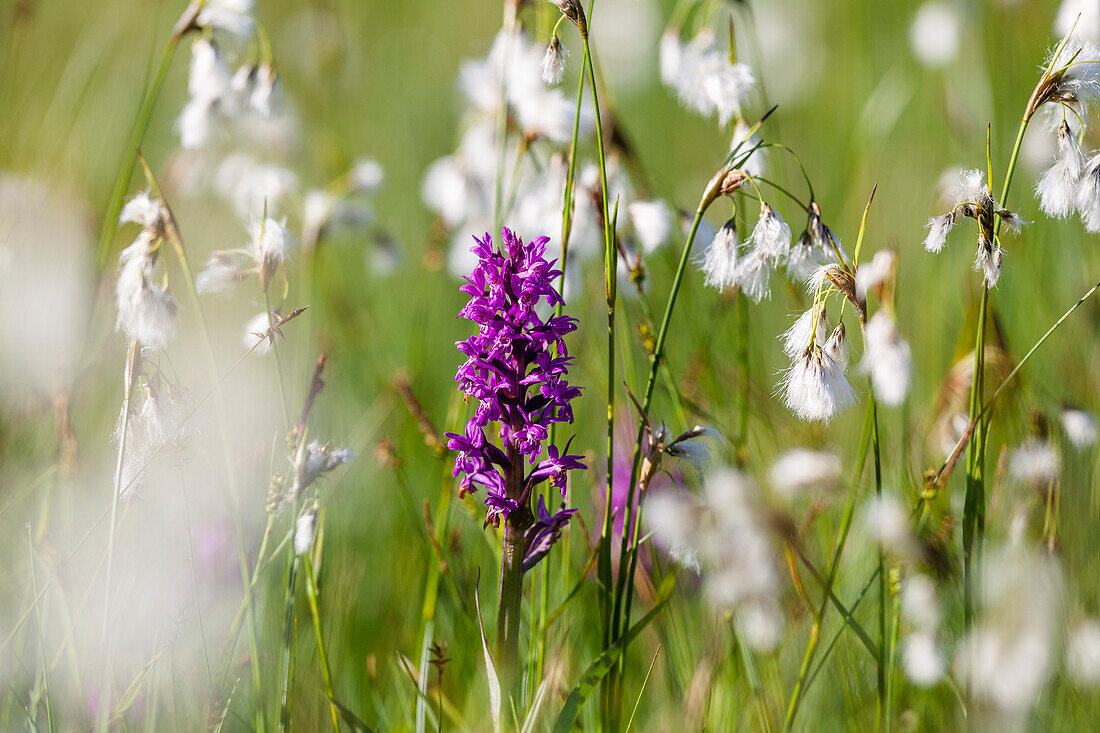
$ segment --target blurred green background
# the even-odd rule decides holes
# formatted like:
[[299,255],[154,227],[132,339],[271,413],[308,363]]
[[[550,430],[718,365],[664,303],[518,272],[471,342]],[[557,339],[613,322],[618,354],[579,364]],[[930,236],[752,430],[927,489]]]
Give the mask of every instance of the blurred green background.
[[[447,236],[419,196],[426,166],[454,148],[461,109],[455,78],[461,60],[485,55],[501,23],[500,3],[433,0],[257,0],[257,18],[267,30],[287,98],[301,125],[290,161],[305,190],[335,180],[361,155],[381,162],[387,181],[373,203],[379,225],[392,234],[405,260],[394,274],[371,268],[369,243],[355,233],[338,233],[319,250],[309,272],[294,273],[288,305],[311,305],[283,342],[292,404],[299,404],[318,351],[328,351],[327,386],[316,407],[314,431],[354,448],[358,458],[326,484],[324,614],[338,698],[378,730],[412,729],[417,694],[400,657],[418,664],[424,586],[434,560],[422,507],[450,491],[449,468],[433,455],[392,382],[404,374],[437,430],[454,429],[463,412],[452,379],[460,358],[452,344],[470,331],[455,315],[464,300],[442,263]],[[761,133],[796,150],[811,177],[827,222],[851,246],[866,200],[877,183],[863,252],[890,247],[899,251],[898,322],[914,351],[914,386],[907,406],[884,412],[886,481],[907,500],[918,496],[920,473],[943,457],[927,440],[940,408],[936,397],[953,362],[969,351],[976,286],[971,238],[959,232],[939,257],[923,251],[924,222],[940,211],[938,179],[949,167],[985,167],[988,129],[995,182],[1001,179],[1021,114],[1053,36],[1053,4],[1031,0],[954,2],[963,19],[957,58],[943,69],[922,66],[909,48],[916,3],[887,0],[820,1],[714,2],[711,19],[734,18],[739,56],[751,64],[763,84],[747,115],[780,105]],[[39,582],[56,577],[51,614],[79,616],[93,599],[69,555],[108,504],[114,447],[108,439],[118,411],[125,343],[115,332],[110,270],[87,305],[84,358],[54,392],[6,387],[0,406],[0,524],[0,638],[6,638],[0,725],[26,729],[25,705],[38,663],[29,624],[28,525],[39,556]],[[132,122],[182,4],[177,0],[3,0],[0,4],[0,171],[39,180],[78,203],[94,243]],[[826,428],[799,423],[772,395],[785,361],[775,338],[806,304],[797,288],[776,283],[771,300],[750,309],[750,373],[739,373],[734,302],[708,289],[694,266],[687,275],[667,359],[687,399],[690,420],[736,433],[735,396],[748,378],[753,402],[746,438],[748,468],[759,475],[781,451],[800,445],[831,448],[847,461],[854,454],[862,410],[854,409]],[[689,211],[728,150],[728,133],[682,109],[658,80],[656,44],[673,2],[598,0],[591,23],[608,106],[647,173],[636,187]],[[1041,215],[1030,189],[1041,162],[1042,139],[1027,143],[1009,205],[1034,224],[1011,242],[993,308],[1010,356],[1018,357],[1099,277],[1100,255],[1077,221],[1053,222]],[[715,729],[759,729],[753,695],[724,627],[685,583],[667,624],[690,629],[687,660],[659,661],[638,712],[641,730],[671,730],[686,720]],[[477,500],[456,501],[443,544],[462,599],[443,583],[434,638],[449,643],[445,688],[471,729],[484,729],[486,696],[476,629],[466,612],[480,567],[482,604],[493,608],[494,539],[482,530]],[[1068,402],[1098,408],[1098,307],[1091,301],[1064,326],[1025,371],[1002,412],[990,448],[990,466],[1026,432],[1028,410]],[[581,532],[597,535],[606,361],[600,276],[594,262],[568,310],[581,319],[574,381],[586,389],[577,404],[576,439],[592,468],[572,485],[584,524],[570,529],[574,574],[586,558]],[[1097,507],[1090,464],[1069,468],[1061,538],[1072,592],[1067,608],[1097,611],[1100,582],[1095,572]],[[872,678],[855,642],[844,640],[831,678],[820,682],[807,702],[806,730],[855,728],[874,720]],[[157,729],[194,729],[211,713],[196,657],[159,661],[150,679],[125,724],[139,729],[158,699]],[[239,441],[254,470],[244,472],[242,498],[250,538],[263,528],[266,478],[276,424],[270,365],[247,366],[228,390],[241,390],[272,423]],[[213,249],[239,245],[245,232],[212,197],[181,197],[174,204],[196,266]],[[178,143],[173,124],[186,98],[187,40],[173,62],[142,147],[155,171],[164,172]],[[565,691],[600,650],[593,615],[571,607],[551,636],[563,652]],[[294,728],[318,729],[327,716],[311,632],[302,616]],[[954,693],[943,686],[929,692],[904,692],[902,708],[914,730],[940,730],[960,724]],[[1055,686],[1038,729],[1081,730],[1100,707]],[[623,298],[622,376],[637,393],[646,367],[636,327],[643,317],[635,301]],[[792,599],[792,634],[763,668],[766,681],[791,685],[808,623]],[[214,305],[219,354],[238,353],[239,325],[257,309],[241,292]],[[67,396],[77,447],[75,479],[58,476],[56,394]],[[263,646],[274,656],[280,633],[282,587],[272,572],[261,593]],[[648,290],[655,309],[662,305],[678,252],[675,245],[650,256]],[[632,652],[629,689],[637,689],[658,638],[651,632]],[[78,721],[86,692],[60,671],[56,685]],[[179,503],[137,502],[131,518],[178,517]],[[542,42],[554,17],[545,3],[522,17]],[[78,553],[95,567],[107,536],[101,524]],[[827,543],[838,520],[827,512],[810,531]],[[172,637],[166,630],[134,655],[147,660]],[[174,620],[180,635],[194,634],[194,613],[184,610]],[[654,414],[674,420],[668,396],[659,389]],[[775,175],[798,188],[797,170],[786,160]],[[47,634],[48,648],[68,658],[63,635]],[[993,514],[990,536],[1003,538],[1008,517]],[[581,53],[575,49],[564,89],[573,88]],[[593,608],[595,589],[586,586],[577,603]],[[717,689],[700,709],[696,686]],[[181,336],[179,362],[198,342]],[[797,235],[802,220],[779,202]],[[225,633],[211,618],[210,647]],[[182,332],[195,328],[184,304]],[[868,552],[851,567],[872,567]],[[682,668],[711,676],[683,679]]]

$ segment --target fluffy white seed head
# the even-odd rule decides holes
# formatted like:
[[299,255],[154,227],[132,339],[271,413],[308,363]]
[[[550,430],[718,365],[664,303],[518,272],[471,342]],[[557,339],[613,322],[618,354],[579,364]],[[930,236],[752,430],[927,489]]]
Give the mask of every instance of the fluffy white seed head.
[[154,233],[161,230],[167,214],[159,201],[152,198],[149,189],[136,194],[126,202],[120,213],[119,220],[120,224],[125,223],[135,223]]
[[921,5],[916,14],[910,27],[910,43],[914,54],[921,63],[930,67],[945,67],[952,63],[957,55],[961,33],[962,20],[955,6],[938,0],[932,0]]
[[846,338],[846,331],[843,323],[838,323],[822,346],[822,350],[839,365],[842,370],[847,370],[849,362],[849,349],[848,342]]
[[893,250],[881,250],[876,252],[871,261],[858,266],[855,277],[855,288],[857,296],[866,300],[867,294],[883,285],[892,275],[896,267],[897,255]]
[[1045,486],[1057,480],[1060,474],[1061,462],[1058,452],[1054,445],[1045,439],[1029,438],[1019,447],[1012,454],[1009,465],[1010,474],[1019,481],[1037,486]]
[[1092,233],[1100,233],[1100,153],[1090,158],[1087,163],[1078,185],[1075,197],[1075,207],[1086,229]]
[[942,611],[936,591],[935,583],[927,574],[914,574],[903,581],[900,598],[901,611],[906,621],[916,629],[933,632],[938,628],[942,618]]
[[1005,250],[997,245],[983,243],[979,245],[974,264],[974,270],[982,274],[988,288],[995,288],[1001,274]]
[[778,213],[769,205],[765,203],[761,207],[760,216],[751,236],[756,248],[777,263],[788,255],[791,245],[792,236],[790,228]]
[[348,173],[349,189],[354,193],[362,195],[371,195],[377,193],[382,187],[385,176],[383,167],[379,162],[371,159],[361,159],[356,161]]
[[905,636],[902,642],[901,661],[903,670],[907,678],[915,685],[919,687],[931,687],[940,681],[946,670],[946,660],[936,641],[934,634],[922,631]]
[[913,557],[917,551],[916,541],[911,530],[908,514],[897,498],[892,493],[885,493],[870,498],[865,502],[862,512],[862,525],[872,540],[886,551],[900,557]]
[[739,112],[744,99],[755,83],[751,70],[744,64],[730,62],[728,52],[716,47],[714,34],[708,30],[699,34],[688,44],[683,46],[675,36],[662,39],[661,52],[662,77],[675,91],[684,106],[702,115],[717,114],[720,124],[725,125]]
[[254,218],[249,226],[249,249],[258,264],[262,286],[265,288],[280,266],[288,260],[294,244],[293,239],[286,227],[285,220],[277,220],[270,217],[264,219]]
[[714,287],[722,291],[737,284],[737,276],[738,253],[740,244],[734,219],[729,219],[716,233],[706,252],[701,266],[705,277],[704,281],[707,286]]
[[960,170],[951,182],[948,197],[954,207],[964,203],[981,203],[991,199],[991,194],[988,186],[985,181],[985,172],[979,169]]
[[1067,639],[1066,664],[1069,675],[1078,683],[1093,688],[1100,687],[1100,622],[1094,619],[1090,619],[1079,623],[1072,631]]
[[932,253],[939,253],[945,247],[947,238],[956,221],[956,215],[953,211],[946,214],[930,218],[926,226],[928,233],[923,243],[926,250]]
[[136,240],[122,252],[120,259],[121,265],[116,286],[116,303],[118,312],[116,328],[145,346],[159,350],[164,349],[175,332],[177,309],[175,300],[165,286],[161,285],[155,274],[157,243],[155,236],[143,230]]
[[1067,437],[1072,444],[1080,449],[1090,447],[1096,443],[1098,433],[1096,419],[1091,413],[1081,409],[1069,408],[1062,412],[1061,421]]
[[295,553],[301,555],[309,552],[312,547],[314,539],[316,527],[316,509],[310,509],[304,513],[297,519],[295,527],[294,544]]
[[818,345],[803,352],[793,363],[784,376],[779,388],[783,391],[785,404],[802,420],[826,422],[856,402],[855,393],[845,377],[843,367]]
[[679,496],[673,491],[661,491],[648,499],[649,509],[647,520],[654,533],[657,540],[670,554],[680,566],[694,571],[698,573],[702,571],[698,554],[699,509],[687,498]]
[[758,248],[754,247],[749,253],[741,257],[737,262],[734,277],[735,282],[750,299],[757,303],[770,296],[770,279],[772,271],[772,259],[769,255]]
[[195,20],[197,25],[203,28],[219,30],[242,39],[247,39],[252,36],[255,30],[255,24],[252,16],[254,1],[250,0],[207,0],[203,5]]
[[911,349],[909,345],[899,334],[893,319],[885,310],[879,309],[869,320],[865,328],[865,354],[860,369],[869,374],[876,397],[884,404],[894,406],[904,401],[911,385],[912,367]]
[[779,493],[790,499],[803,492],[818,488],[827,489],[835,486],[841,477],[842,465],[840,458],[831,453],[799,448],[787,452],[778,458],[772,466],[769,474],[772,487]]
[[783,351],[792,360],[800,355],[813,344],[822,345],[828,339],[829,331],[827,320],[825,303],[821,303],[818,307],[811,307],[799,316],[791,327],[780,336],[783,342]]
[[217,100],[223,98],[231,88],[232,76],[229,70],[213,42],[205,38],[200,38],[192,44],[192,55],[188,81],[188,90],[193,100]]
[[541,63],[541,78],[548,85],[555,86],[560,83],[564,75],[569,51],[563,46],[555,34],[547,47]]
[[668,242],[673,230],[673,211],[663,200],[632,201],[628,207],[628,214],[638,240],[644,252],[651,253]]
[[1071,130],[1067,122],[1063,120],[1058,129],[1057,153],[1053,164],[1041,174],[1036,184],[1036,192],[1039,198],[1042,211],[1051,217],[1064,218],[1074,212],[1080,182],[1086,166],[1086,159],[1075,134]]
[[221,293],[230,290],[242,279],[247,275],[248,269],[242,257],[235,253],[218,251],[212,254],[204,269],[196,278],[196,288],[201,293]]

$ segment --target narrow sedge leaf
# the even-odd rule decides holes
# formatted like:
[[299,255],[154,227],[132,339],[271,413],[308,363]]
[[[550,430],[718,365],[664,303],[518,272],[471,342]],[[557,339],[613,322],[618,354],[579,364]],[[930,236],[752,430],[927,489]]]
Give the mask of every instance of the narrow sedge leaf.
[[500,683],[491,656],[486,639],[480,606],[479,594],[475,583],[475,603],[485,663],[490,695],[490,709],[492,717],[494,733],[500,733],[502,729],[501,722],[501,705],[502,697]]
[[636,624],[613,644],[606,649],[589,667],[578,684],[570,693],[553,729],[553,733],[568,733],[572,728],[584,704],[613,666],[618,662],[623,650],[663,609],[675,585],[675,576],[668,576],[659,590],[657,605]]

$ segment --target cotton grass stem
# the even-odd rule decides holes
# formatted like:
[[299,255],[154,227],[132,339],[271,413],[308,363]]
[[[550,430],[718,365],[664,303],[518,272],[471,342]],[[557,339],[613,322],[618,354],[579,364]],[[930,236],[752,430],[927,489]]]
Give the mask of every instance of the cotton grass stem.
[[305,558],[305,567],[307,584],[306,589],[318,648],[318,652],[334,733],[339,733],[339,713],[334,702],[335,696],[330,665],[321,627],[318,596],[319,596],[311,557],[307,554]]

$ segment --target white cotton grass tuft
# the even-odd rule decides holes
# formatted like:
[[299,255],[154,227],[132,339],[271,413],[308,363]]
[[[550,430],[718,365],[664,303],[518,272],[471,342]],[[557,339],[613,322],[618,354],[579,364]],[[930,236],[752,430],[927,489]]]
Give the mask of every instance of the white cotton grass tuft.
[[1095,619],[1088,619],[1077,624],[1069,634],[1066,644],[1066,669],[1071,678],[1079,684],[1094,688],[1100,688],[1100,622]]
[[1085,410],[1077,408],[1066,408],[1061,415],[1062,425],[1069,442],[1077,448],[1082,449],[1090,447],[1096,443],[1098,434],[1096,418],[1093,414]]
[[1057,218],[1064,218],[1070,215],[1076,207],[1079,187],[1086,164],[1086,159],[1077,138],[1064,119],[1057,129],[1057,152],[1053,164],[1042,173],[1037,181],[1035,189],[1040,201],[1040,209],[1049,216]]
[[348,173],[349,192],[360,195],[372,195],[377,193],[383,186],[385,175],[383,167],[378,161],[371,159],[358,159],[352,166]]
[[698,573],[702,571],[697,549],[698,508],[687,498],[678,496],[674,491],[666,490],[655,494],[647,500],[648,508],[646,520],[658,541],[669,553],[678,566]]
[[932,0],[921,5],[917,11],[910,27],[909,39],[914,55],[924,66],[940,68],[950,65],[957,56],[961,38],[962,20],[957,6],[938,0]]
[[352,450],[345,448],[336,448],[330,443],[324,443],[314,440],[306,446],[300,462],[294,466],[294,480],[289,493],[284,499],[284,503],[288,503],[301,496],[303,491],[310,486],[323,475],[348,462],[353,458]]
[[259,269],[262,287],[266,290],[267,285],[277,271],[289,258],[295,243],[286,226],[285,219],[279,220],[268,217],[263,219],[255,218],[249,223],[249,251],[256,261]]
[[1061,461],[1057,450],[1054,445],[1045,439],[1031,437],[1025,440],[1023,444],[1013,451],[1009,463],[1009,472],[1016,480],[1037,486],[1045,486],[1056,481],[1060,475]]
[[737,232],[735,220],[731,218],[718,230],[706,251],[701,264],[701,268],[704,274],[704,285],[717,288],[721,293],[737,284],[737,268],[740,243]]
[[667,203],[658,199],[652,200],[642,200],[631,202],[627,207],[628,215],[642,249],[647,254],[656,250],[668,242],[673,230],[674,213]]
[[245,325],[242,341],[245,348],[251,350],[257,354],[266,354],[270,352],[272,344],[267,336],[273,320],[267,312],[260,312],[248,320]]
[[1063,586],[1061,568],[1053,555],[1018,548],[987,551],[983,574],[981,616],[956,651],[955,668],[958,679],[969,686],[976,701],[1002,717],[1022,722],[1042,691],[1052,666]]
[[158,240],[152,233],[143,230],[134,242],[120,254],[120,270],[116,283],[117,329],[144,346],[159,350],[163,350],[176,331],[177,302],[156,274],[155,269],[159,251]]
[[773,259],[757,247],[754,247],[737,261],[734,277],[735,284],[741,288],[745,295],[756,303],[760,303],[764,299],[770,297],[770,278],[772,273]]
[[246,39],[252,36],[255,31],[255,23],[252,16],[254,0],[205,0],[195,20],[196,26],[222,31],[242,39]]
[[907,635],[902,641],[901,662],[904,675],[917,687],[931,687],[942,679],[946,670],[946,659],[937,642],[934,634],[924,631],[919,631]]
[[226,157],[218,166],[214,174],[213,184],[215,191],[230,203],[239,217],[246,221],[265,209],[270,217],[280,211],[282,202],[297,190],[299,181],[296,174],[283,166],[262,162],[247,153],[237,152]]
[[792,236],[790,228],[779,214],[769,204],[765,203],[761,207],[759,218],[750,238],[756,249],[776,262],[785,258],[790,251]]
[[838,323],[822,346],[822,350],[839,365],[842,370],[847,370],[849,362],[849,349],[847,340],[845,327],[843,323]]
[[793,363],[784,376],[780,384],[785,404],[802,420],[811,422],[818,421],[827,423],[834,417],[856,402],[856,396],[844,373],[843,366],[817,345],[805,350]]
[[783,343],[783,351],[790,359],[794,359],[800,355],[813,344],[823,344],[829,336],[825,302],[818,306],[812,306],[799,316],[788,330],[779,336]]
[[187,149],[195,149],[204,147],[222,133],[226,118],[232,104],[229,97],[232,86],[232,77],[213,42],[205,37],[193,42],[188,84],[190,98],[184,107],[177,122],[182,146]]
[[125,203],[120,212],[119,219],[119,224],[136,223],[144,229],[154,232],[162,231],[167,214],[159,200],[153,198],[148,189],[136,194]]
[[915,574],[908,577],[903,581],[900,597],[900,610],[907,623],[918,629],[933,632],[938,629],[942,619],[942,609],[937,595],[935,583],[927,574]]
[[949,182],[948,197],[952,205],[956,206],[966,203],[980,203],[991,199],[991,192],[985,180],[985,172],[979,169],[966,169],[957,172],[954,179]]
[[872,257],[871,261],[858,266],[855,277],[855,290],[857,297],[866,300],[868,293],[879,288],[891,278],[896,268],[897,256],[893,250],[880,250]]
[[839,457],[828,452],[799,448],[788,451],[779,457],[772,466],[769,473],[770,483],[777,493],[789,499],[808,491],[816,489],[829,489],[835,486],[840,480],[843,467]]
[[956,222],[956,213],[953,211],[942,215],[930,218],[926,226],[928,233],[924,241],[923,245],[926,250],[932,253],[939,253],[946,245],[947,237]]
[[294,543],[294,549],[296,554],[301,555],[309,552],[312,547],[316,530],[316,523],[317,513],[316,509],[311,508],[299,516],[295,524]]
[[541,78],[547,85],[555,86],[561,82],[563,78],[569,54],[568,50],[560,42],[556,34],[551,40],[547,47],[541,63]]
[[675,31],[667,31],[661,42],[660,63],[662,81],[676,92],[682,104],[689,109],[705,116],[715,114],[723,126],[740,113],[741,106],[749,92],[755,84],[755,79],[749,67],[740,63],[731,63],[728,52],[717,47],[714,32],[705,29],[690,42],[684,45]]
[[910,346],[899,334],[893,318],[886,310],[880,309],[868,320],[864,330],[865,348],[864,358],[861,364],[861,370],[869,375],[876,398],[885,405],[894,406],[901,404],[909,392],[912,376],[912,359]]
[[862,526],[872,541],[887,552],[900,557],[915,557],[918,553],[917,543],[911,528],[908,513],[897,498],[891,493],[885,492],[880,495],[870,497],[864,504],[862,511]]
[[1001,246],[985,243],[981,243],[978,249],[973,267],[974,271],[981,273],[988,288],[995,288],[999,280],[1002,270],[1005,251]]
[[1087,231],[1094,233],[1100,233],[1100,153],[1088,160],[1079,182],[1075,197],[1075,206]]

